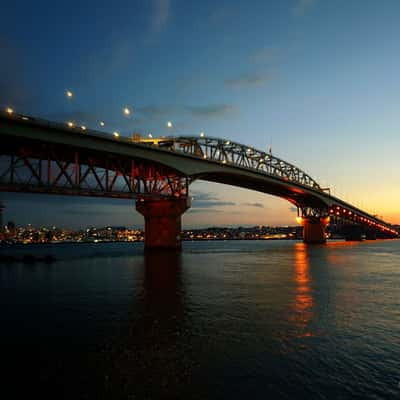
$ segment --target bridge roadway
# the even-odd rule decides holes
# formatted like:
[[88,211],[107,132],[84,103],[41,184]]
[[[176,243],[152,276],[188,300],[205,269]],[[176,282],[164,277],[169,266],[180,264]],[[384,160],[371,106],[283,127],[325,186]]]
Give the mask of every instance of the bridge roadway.
[[[204,137],[128,138],[53,122],[13,113],[0,115],[1,150],[0,155],[0,191],[17,191],[129,198],[137,198],[136,209],[145,216],[146,247],[180,247],[180,216],[190,205],[189,184],[197,179],[221,183],[250,189],[284,198],[296,206],[298,210],[298,220],[303,226],[304,242],[325,242],[325,227],[331,219],[346,221],[350,230],[350,236],[359,239],[363,232],[372,238],[377,237],[393,238],[399,236],[390,224],[332,195],[321,187],[307,174],[295,166],[268,153],[224,139]],[[361,226],[363,230],[351,228]]]

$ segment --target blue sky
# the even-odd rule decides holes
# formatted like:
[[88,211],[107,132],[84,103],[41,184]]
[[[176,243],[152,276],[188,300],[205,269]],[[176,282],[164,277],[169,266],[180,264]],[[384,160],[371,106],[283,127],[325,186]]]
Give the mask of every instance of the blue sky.
[[[18,111],[60,121],[75,120],[97,129],[99,120],[106,120],[108,131],[118,130],[127,135],[134,131],[159,135],[166,134],[165,121],[174,121],[173,134],[197,134],[202,131],[211,136],[224,137],[266,150],[271,143],[274,154],[302,168],[322,185],[331,187],[333,193],[392,222],[400,223],[399,147],[400,101],[400,25],[398,21],[400,1],[346,0],[206,1],[160,0],[132,1],[113,2],[98,1],[38,2],[16,1],[3,5],[0,20],[0,107],[11,105]],[[293,224],[294,216],[289,203],[263,194],[215,184],[194,183],[192,187],[193,209],[184,216],[184,226],[208,225]],[[8,194],[0,195],[7,207],[5,217],[20,224],[31,223],[38,225],[54,224],[68,226],[121,224],[139,225],[143,222],[131,202]],[[128,120],[120,111],[126,104],[134,110],[134,116]],[[64,96],[68,88],[75,93],[71,102]]]

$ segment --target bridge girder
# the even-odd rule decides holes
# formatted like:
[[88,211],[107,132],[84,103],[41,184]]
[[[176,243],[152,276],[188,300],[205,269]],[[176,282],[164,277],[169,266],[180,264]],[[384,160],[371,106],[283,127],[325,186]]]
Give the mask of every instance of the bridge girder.
[[189,178],[181,175],[170,168],[141,160],[125,157],[117,157],[112,154],[101,154],[83,149],[36,142],[20,142],[16,141],[2,148],[0,156],[0,191],[47,193],[70,195],[97,196],[117,198],[157,197],[164,198],[182,198],[188,196]]

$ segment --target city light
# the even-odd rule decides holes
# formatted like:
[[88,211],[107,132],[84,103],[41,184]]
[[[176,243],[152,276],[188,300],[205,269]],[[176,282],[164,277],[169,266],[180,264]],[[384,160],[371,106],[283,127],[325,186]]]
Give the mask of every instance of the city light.
[[126,116],[130,116],[131,114],[131,112],[129,108],[127,107],[126,106],[123,110],[124,115]]
[[67,123],[68,127],[73,128],[75,126],[73,122],[71,121],[70,121]]
[[153,137],[151,133],[149,133],[148,136],[150,138],[152,138]]
[[85,131],[86,130],[86,126],[82,125],[81,128],[81,130]]
[[117,131],[114,131],[113,134],[114,137],[118,138],[120,135]]
[[171,121],[167,121],[166,125],[168,129],[169,128],[172,128],[173,126],[172,122]]
[[105,126],[105,122],[104,121],[100,121],[100,126],[104,127]]
[[202,131],[200,134],[200,137],[204,137],[205,135],[204,131],[203,133]]
[[66,93],[66,97],[68,98],[72,98],[73,97],[73,93],[69,90],[67,90]]
[[7,107],[6,110],[7,113],[11,115],[12,113],[13,115],[14,111],[11,107]]

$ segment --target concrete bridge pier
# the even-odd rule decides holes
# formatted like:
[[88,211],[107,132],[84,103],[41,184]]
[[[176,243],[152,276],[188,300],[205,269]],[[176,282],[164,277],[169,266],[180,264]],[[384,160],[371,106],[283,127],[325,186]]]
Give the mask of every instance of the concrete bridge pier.
[[377,235],[376,231],[368,229],[367,229],[365,233],[365,239],[368,240],[375,240],[377,239]]
[[344,225],[343,228],[343,233],[346,241],[362,241],[364,237],[364,231],[362,226],[360,225],[355,224],[351,224],[349,225]]
[[326,243],[326,227],[329,221],[329,219],[325,217],[320,218],[316,217],[304,217],[300,219],[303,226],[303,242],[309,244],[321,244]]
[[136,210],[145,217],[145,250],[161,249],[168,250],[181,250],[181,216],[190,206],[188,198],[166,199],[148,199],[140,198],[136,203]]

